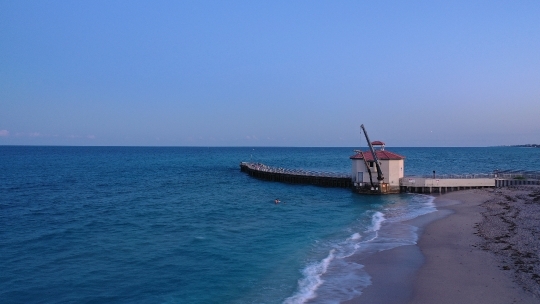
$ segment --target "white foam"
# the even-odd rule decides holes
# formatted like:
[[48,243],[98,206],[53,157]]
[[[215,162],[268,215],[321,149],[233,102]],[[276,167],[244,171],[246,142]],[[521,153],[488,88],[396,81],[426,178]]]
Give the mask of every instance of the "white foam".
[[400,204],[385,209],[384,213],[380,211],[371,211],[364,215],[371,216],[370,223],[357,232],[349,231],[349,237],[340,242],[321,242],[325,246],[332,248],[328,256],[319,262],[310,264],[303,270],[303,276],[298,282],[297,291],[282,303],[288,304],[305,303],[338,303],[352,298],[361,294],[363,289],[372,283],[369,274],[364,271],[362,265],[352,262],[346,258],[356,254],[363,256],[368,256],[374,253],[405,245],[415,244],[417,240],[416,227],[401,222],[436,210],[432,196],[419,196],[411,200],[406,204]]
[[362,294],[362,290],[371,284],[371,278],[369,274],[365,272],[363,265],[349,261],[350,260],[340,259],[336,257],[333,261],[327,272],[324,276],[324,283],[317,291],[317,297],[308,301],[311,304],[338,304],[358,296]]
[[385,210],[389,212],[390,217],[388,221],[393,223],[406,221],[411,220],[419,216],[427,214],[433,212],[437,210],[434,201],[435,197],[426,195],[418,194],[411,194],[412,198],[411,200],[412,204],[407,206],[403,206],[398,208],[386,208]]
[[430,207],[436,208],[435,203],[434,204],[435,197],[431,196],[427,199],[429,200],[425,203],[425,206]]
[[309,300],[314,298],[317,296],[316,291],[319,286],[324,282],[321,277],[328,270],[328,266],[335,256],[335,249],[332,249],[327,257],[321,261],[317,263],[312,264],[305,268],[303,272],[304,277],[298,281],[298,292],[292,296],[286,299],[283,303],[286,304],[296,304],[305,303]]
[[382,222],[385,220],[384,214],[378,211],[372,216],[372,224],[369,230],[375,232],[380,230]]
[[355,233],[348,239],[351,240],[357,240],[361,239],[361,235],[359,233]]

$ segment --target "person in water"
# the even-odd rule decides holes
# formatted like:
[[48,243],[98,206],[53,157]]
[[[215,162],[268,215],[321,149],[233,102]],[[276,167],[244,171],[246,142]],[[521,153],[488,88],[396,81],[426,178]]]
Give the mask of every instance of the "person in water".
[[275,199],[275,204],[277,204],[281,201],[279,199]]

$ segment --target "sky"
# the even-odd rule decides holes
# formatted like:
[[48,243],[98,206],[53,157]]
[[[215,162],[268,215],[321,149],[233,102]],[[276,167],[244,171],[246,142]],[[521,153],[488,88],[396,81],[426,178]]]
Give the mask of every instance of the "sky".
[[487,146],[540,143],[540,1],[272,1],[114,1],[16,1],[0,0],[0,145],[165,146],[293,146],[321,147],[332,146],[354,147],[367,145],[359,127],[364,123],[371,140],[383,140],[388,147]]

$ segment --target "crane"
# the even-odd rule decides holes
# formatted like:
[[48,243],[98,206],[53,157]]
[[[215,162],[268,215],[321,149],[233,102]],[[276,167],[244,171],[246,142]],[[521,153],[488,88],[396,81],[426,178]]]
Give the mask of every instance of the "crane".
[[369,175],[371,187],[373,188],[375,187],[373,183],[372,173],[369,166],[368,165],[367,161],[366,161],[364,153],[360,150],[355,150],[355,152],[359,153],[364,162],[365,166],[367,169]]
[[[362,129],[367,141],[374,160],[377,170],[377,174],[378,174],[377,178],[379,182],[380,185],[384,179],[384,177],[382,171],[380,167],[378,158],[377,157],[373,147],[363,124],[362,123],[361,128]],[[371,178],[371,171],[370,173],[370,180]],[[369,171],[369,166],[368,168],[368,173]]]

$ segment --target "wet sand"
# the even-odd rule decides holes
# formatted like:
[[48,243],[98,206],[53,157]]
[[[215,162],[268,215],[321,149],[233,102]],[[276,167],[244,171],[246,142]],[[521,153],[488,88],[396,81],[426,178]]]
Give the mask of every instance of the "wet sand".
[[535,232],[540,232],[540,186],[521,186],[499,190],[483,189],[460,191],[438,196],[435,201],[438,211],[408,222],[412,225],[419,227],[420,238],[417,246],[404,246],[381,252],[358,262],[364,265],[366,270],[372,277],[372,285],[366,288],[360,296],[345,303],[540,303],[540,239]]

